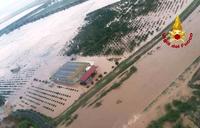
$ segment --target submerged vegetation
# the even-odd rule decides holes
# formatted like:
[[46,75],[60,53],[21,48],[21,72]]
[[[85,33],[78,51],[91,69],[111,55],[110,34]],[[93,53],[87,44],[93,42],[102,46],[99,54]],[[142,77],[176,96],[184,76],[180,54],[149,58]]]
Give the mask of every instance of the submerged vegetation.
[[65,125],[66,127],[70,125],[71,123],[72,125],[72,122],[78,118],[78,114],[73,115],[75,116],[69,117],[70,118],[65,121],[67,121]]
[[5,101],[6,101],[4,96],[2,95],[0,95],[0,106],[4,105]]
[[171,123],[172,127],[173,128],[186,128],[183,124],[182,120],[184,119],[182,118],[188,119],[192,121],[193,121],[191,115],[197,112],[198,108],[200,104],[199,97],[194,97],[194,96],[187,100],[188,101],[175,100],[171,103],[167,104],[165,110],[166,110],[166,114],[165,114],[155,121],[152,121],[148,128],[163,128],[165,123]]
[[[80,31],[69,45],[70,49],[66,51],[67,56],[68,55],[74,54],[89,55],[98,55],[100,54],[107,55],[111,54],[120,55],[124,53],[124,51],[130,50],[130,48],[136,46],[135,42],[133,41],[125,46],[124,48],[124,44],[120,43],[121,37],[125,36],[128,33],[132,31],[136,31],[138,28],[131,25],[132,20],[138,16],[143,15],[148,12],[155,8],[156,4],[156,0],[145,0],[142,2],[138,2],[136,5],[136,0],[123,0],[115,4],[96,11],[89,14],[88,15],[85,20],[88,21],[86,25],[82,27]],[[143,37],[139,39],[142,40],[140,41],[145,40],[149,36],[147,35],[143,35]]]
[[[200,87],[200,83],[197,82],[200,80],[200,67],[199,69],[193,76],[191,80],[188,84],[192,89],[193,95],[189,98],[185,100],[173,100],[172,103],[167,103],[169,104],[165,105],[165,109],[166,113],[158,119],[154,121],[151,122],[147,128],[164,128],[164,126],[166,123],[170,123],[171,127],[174,128],[199,128],[200,126]],[[184,122],[185,121],[187,122]]]
[[34,124],[31,122],[27,120],[22,120],[18,125],[18,127],[16,128],[31,128],[29,127],[34,128],[40,128],[35,124]]
[[14,112],[11,115],[12,118],[19,120],[19,122],[18,127],[21,128],[31,128],[29,127],[38,128],[52,128],[54,127],[52,123],[52,119],[47,117],[43,115],[38,113],[31,110],[18,110]]

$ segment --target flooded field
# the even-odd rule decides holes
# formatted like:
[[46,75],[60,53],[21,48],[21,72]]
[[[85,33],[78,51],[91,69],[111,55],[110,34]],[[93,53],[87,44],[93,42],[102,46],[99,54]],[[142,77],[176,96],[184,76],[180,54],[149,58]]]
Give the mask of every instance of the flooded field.
[[[79,109],[77,113],[79,115],[77,119],[68,127],[72,128],[76,128],[81,126],[81,128],[124,128],[129,128],[129,126],[135,128],[134,123],[140,116],[140,115],[144,110],[162,91],[168,87],[170,83],[174,81],[200,54],[200,45],[199,41],[200,39],[198,30],[200,30],[200,26],[197,25],[200,19],[199,15],[200,7],[198,7],[185,21],[183,24],[183,27],[187,34],[193,33],[192,43],[186,47],[178,49],[174,49],[167,46],[162,41],[150,51],[152,55],[147,54],[137,62],[136,66],[138,71],[134,74],[126,81],[123,84],[119,89],[113,91],[103,98],[102,106],[95,108],[92,107],[88,108]],[[119,104],[115,103],[119,100],[123,101]],[[161,48],[157,49],[158,46],[161,46]],[[129,123],[128,120],[133,120]]]

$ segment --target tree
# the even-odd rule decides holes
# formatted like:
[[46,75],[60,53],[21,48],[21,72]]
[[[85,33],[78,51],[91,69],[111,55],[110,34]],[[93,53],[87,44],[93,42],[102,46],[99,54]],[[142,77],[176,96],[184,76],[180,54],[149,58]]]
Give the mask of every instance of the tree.
[[5,101],[6,101],[4,96],[0,95],[0,106],[4,105]]
[[117,65],[120,63],[117,61],[114,63]]

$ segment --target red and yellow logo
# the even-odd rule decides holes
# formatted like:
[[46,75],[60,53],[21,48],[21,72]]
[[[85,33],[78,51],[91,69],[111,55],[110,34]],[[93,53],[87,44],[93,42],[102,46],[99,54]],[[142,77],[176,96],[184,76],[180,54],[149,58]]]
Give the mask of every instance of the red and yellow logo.
[[162,34],[163,40],[164,43],[173,48],[181,48],[186,46],[191,42],[193,34],[191,32],[189,35],[189,39],[186,41],[185,42],[186,38],[186,33],[183,29],[180,18],[178,17],[180,16],[177,16],[172,27],[172,30],[168,32],[170,33],[166,34],[168,33],[164,33]]

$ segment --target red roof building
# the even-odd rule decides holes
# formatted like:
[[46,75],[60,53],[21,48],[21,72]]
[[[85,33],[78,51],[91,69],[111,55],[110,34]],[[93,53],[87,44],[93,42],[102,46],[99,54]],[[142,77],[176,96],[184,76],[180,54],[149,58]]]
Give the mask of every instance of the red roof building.
[[91,68],[86,72],[85,73],[81,78],[80,80],[83,82],[87,81],[89,78],[90,76],[91,78],[91,74],[92,75],[96,72],[96,68],[98,67],[95,66],[91,66]]

